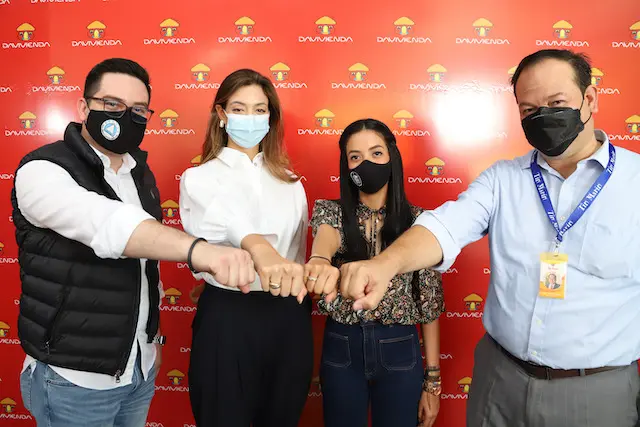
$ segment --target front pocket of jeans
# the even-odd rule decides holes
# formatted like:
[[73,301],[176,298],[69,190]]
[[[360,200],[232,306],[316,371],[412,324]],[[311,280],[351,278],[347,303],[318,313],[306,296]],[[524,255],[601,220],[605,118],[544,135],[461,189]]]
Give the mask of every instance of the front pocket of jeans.
[[51,385],[66,387],[77,387],[73,383],[64,378],[57,373],[49,366],[43,364],[38,367],[46,369],[44,374],[44,378],[47,383]]
[[327,332],[323,349],[322,360],[324,364],[335,367],[344,368],[350,366],[351,362],[349,343],[349,339],[348,336],[344,336],[331,332]]
[[388,339],[381,339],[379,342],[380,346],[381,362],[384,368],[390,371],[404,371],[413,369],[417,363],[416,356],[416,351],[413,334],[408,336]]

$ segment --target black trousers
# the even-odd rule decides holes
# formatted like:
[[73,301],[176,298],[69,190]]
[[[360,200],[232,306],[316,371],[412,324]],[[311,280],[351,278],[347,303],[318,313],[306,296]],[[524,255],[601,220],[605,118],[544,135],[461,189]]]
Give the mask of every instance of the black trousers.
[[208,285],[200,298],[193,324],[193,338],[189,371],[190,400],[197,427],[297,427],[308,394],[313,368],[313,343],[311,321],[311,302],[308,298],[300,305],[294,297],[276,297],[264,292],[252,292],[248,294],[222,289]]

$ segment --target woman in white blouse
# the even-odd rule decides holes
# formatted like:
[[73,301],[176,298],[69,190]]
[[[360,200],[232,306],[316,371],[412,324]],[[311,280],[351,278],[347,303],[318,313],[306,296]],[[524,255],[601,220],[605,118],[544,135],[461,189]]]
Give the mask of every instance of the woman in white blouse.
[[206,280],[193,324],[193,339],[189,372],[190,395],[193,413],[198,426],[256,426],[289,427],[297,426],[307,395],[312,373],[313,346],[311,324],[311,306],[303,280],[303,264],[305,260],[308,211],[305,191],[298,177],[288,170],[289,162],[283,147],[283,126],[279,100],[274,87],[267,78],[252,70],[238,70],[224,79],[216,95],[210,118],[200,166],[188,169],[182,176],[180,195],[180,213],[185,231],[210,242],[244,248],[251,254],[260,278],[241,290],[220,285],[210,274],[194,272],[195,277]]

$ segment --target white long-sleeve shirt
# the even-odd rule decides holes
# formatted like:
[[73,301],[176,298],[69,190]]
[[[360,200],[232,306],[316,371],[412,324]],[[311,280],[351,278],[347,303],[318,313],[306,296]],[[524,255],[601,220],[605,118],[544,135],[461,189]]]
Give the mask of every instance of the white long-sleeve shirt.
[[[91,247],[98,257],[115,259],[122,258],[125,247],[132,233],[141,222],[153,218],[143,210],[131,172],[137,162],[127,153],[123,159],[123,164],[117,173],[111,168],[109,158],[92,147],[104,165],[104,178],[122,201],[112,200],[81,187],[66,170],[54,163],[42,160],[36,160],[29,162],[19,169],[16,175],[15,183],[18,206],[25,219],[35,226],[52,230],[63,236]],[[111,389],[131,384],[139,347],[141,351],[142,370],[145,380],[154,363],[156,356],[155,345],[147,343],[146,325],[149,313],[149,301],[148,282],[145,272],[146,260],[142,259],[139,315],[134,343],[125,370],[118,383],[114,376],[51,366],[54,371],[67,380],[81,387],[98,390]],[[31,365],[33,373],[37,361],[27,354],[23,366],[23,371]],[[162,284],[158,283],[162,295]]]
[[[306,195],[301,182],[286,183],[274,177],[264,165],[262,152],[251,161],[247,155],[237,150],[225,147],[217,158],[198,166],[186,170],[182,175],[180,191],[180,214],[184,230],[191,235],[204,238],[211,243],[240,247],[241,241],[250,234],[262,234],[282,257],[298,263],[304,263],[306,254],[306,243],[308,223],[308,211]],[[233,289],[220,284],[208,273],[199,273],[194,276],[212,285],[227,289]],[[252,291],[263,291],[258,276],[250,287]]]

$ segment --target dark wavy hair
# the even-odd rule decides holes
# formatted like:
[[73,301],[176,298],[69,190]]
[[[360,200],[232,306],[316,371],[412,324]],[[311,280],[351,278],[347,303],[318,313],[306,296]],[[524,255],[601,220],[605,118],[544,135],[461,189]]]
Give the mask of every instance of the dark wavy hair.
[[382,249],[388,247],[404,232],[411,227],[414,219],[404,188],[404,182],[402,158],[396,143],[395,135],[383,122],[370,118],[355,121],[345,128],[339,140],[340,152],[340,203],[342,211],[342,225],[346,246],[345,261],[365,260],[369,258],[369,245],[360,232],[356,210],[359,203],[359,190],[351,180],[349,176],[350,171],[348,167],[347,144],[352,136],[362,131],[368,130],[376,132],[385,142],[389,153],[391,165],[391,173],[388,186],[385,211],[386,215],[383,227],[381,231]]

